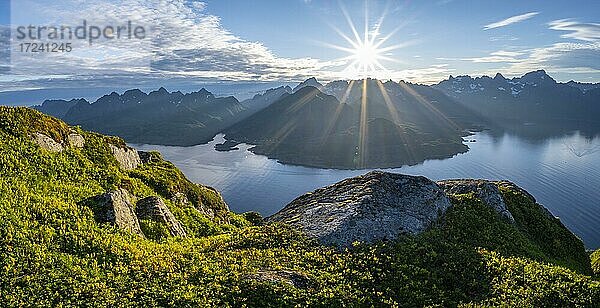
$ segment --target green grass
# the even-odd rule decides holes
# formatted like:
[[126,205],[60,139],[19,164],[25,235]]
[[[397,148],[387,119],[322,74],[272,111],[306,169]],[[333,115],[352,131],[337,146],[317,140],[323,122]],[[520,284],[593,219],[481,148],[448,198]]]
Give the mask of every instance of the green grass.
[[[353,249],[341,250],[323,246],[284,225],[262,225],[262,218],[254,213],[240,215],[229,212],[219,194],[210,188],[189,182],[178,169],[154,152],[152,162],[128,172],[121,170],[109,151],[108,144],[120,144],[123,140],[77,130],[87,140],[83,149],[69,148],[57,154],[39,148],[28,136],[34,132],[43,132],[60,141],[71,129],[61,122],[28,109],[0,107],[0,280],[0,300],[4,306],[184,306],[252,307],[311,306],[321,307],[356,306],[490,306],[503,305],[529,307],[591,307],[600,301],[600,286],[592,276],[591,265],[582,243],[555,219],[546,216],[538,206],[519,193],[504,189],[503,194],[517,223],[511,224],[470,195],[455,196],[452,200],[454,206],[440,223],[421,235],[370,245],[357,244]],[[97,223],[92,209],[80,201],[116,188],[125,188],[136,197],[160,196],[189,234],[188,238],[170,237],[162,225],[144,220],[140,222],[146,239],[106,224]],[[598,252],[592,255],[597,272]]]

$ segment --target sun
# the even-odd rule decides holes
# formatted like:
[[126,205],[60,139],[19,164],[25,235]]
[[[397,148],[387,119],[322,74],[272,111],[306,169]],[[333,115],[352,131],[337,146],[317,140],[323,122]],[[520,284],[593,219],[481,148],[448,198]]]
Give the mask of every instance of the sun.
[[403,45],[383,46],[399,29],[399,27],[385,36],[381,36],[380,30],[385,16],[385,12],[374,25],[370,26],[368,18],[368,13],[365,5],[365,16],[364,31],[362,36],[358,33],[357,28],[344,7],[340,3],[340,7],[347,21],[351,31],[350,35],[343,32],[333,25],[331,26],[350,46],[341,46],[325,43],[326,46],[345,52],[349,55],[336,59],[346,63],[346,68],[341,72],[343,77],[349,78],[362,79],[370,77],[375,78],[382,78],[389,77],[389,72],[382,63],[383,61],[392,62],[400,62],[392,57],[391,51],[403,47]]
[[357,45],[352,53],[353,53],[350,57],[353,61],[352,65],[358,66],[358,71],[366,73],[370,71],[374,71],[379,68],[380,69],[385,69],[379,61],[382,57],[380,50],[378,50],[376,46],[369,41],[365,41]]

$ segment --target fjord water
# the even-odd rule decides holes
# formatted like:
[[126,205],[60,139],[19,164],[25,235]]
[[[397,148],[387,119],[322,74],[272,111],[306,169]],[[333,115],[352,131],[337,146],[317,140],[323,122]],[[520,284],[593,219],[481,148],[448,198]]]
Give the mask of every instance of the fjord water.
[[[483,132],[467,137],[470,151],[445,160],[430,160],[418,165],[384,170],[391,172],[425,176],[434,180],[458,178],[508,179],[525,188],[577,235],[582,238],[588,249],[600,248],[600,233],[597,229],[600,224],[600,137],[590,138],[574,133],[560,137],[530,140],[507,134],[496,136]],[[232,210],[237,212],[256,211],[266,216],[275,213],[289,202],[308,191],[368,172],[370,170],[340,170],[311,168],[281,164],[275,160],[248,152],[249,145],[241,144],[238,151],[222,152],[214,151],[214,145],[225,141],[220,134],[209,144],[187,147],[148,145],[133,145],[140,150],[158,150],[185,173],[190,180],[214,187],[220,191]]]

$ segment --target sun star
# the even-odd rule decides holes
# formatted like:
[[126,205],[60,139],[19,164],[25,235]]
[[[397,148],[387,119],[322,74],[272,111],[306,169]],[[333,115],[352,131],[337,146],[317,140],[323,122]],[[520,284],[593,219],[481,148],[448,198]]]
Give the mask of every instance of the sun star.
[[347,47],[328,44],[325,44],[329,47],[343,51],[350,55],[337,59],[349,63],[342,73],[344,77],[361,79],[369,77],[378,78],[384,78],[388,70],[382,65],[381,61],[399,62],[395,59],[391,58],[389,52],[402,47],[404,45],[383,46],[383,44],[389,40],[391,36],[397,32],[398,28],[387,35],[382,37],[379,31],[383,22],[385,14],[381,17],[371,30],[369,24],[367,8],[365,6],[365,16],[364,33],[361,37],[358,32],[356,26],[343,6],[342,5],[341,9],[350,27],[353,38],[341,31],[337,28],[332,26],[335,31],[351,45]]

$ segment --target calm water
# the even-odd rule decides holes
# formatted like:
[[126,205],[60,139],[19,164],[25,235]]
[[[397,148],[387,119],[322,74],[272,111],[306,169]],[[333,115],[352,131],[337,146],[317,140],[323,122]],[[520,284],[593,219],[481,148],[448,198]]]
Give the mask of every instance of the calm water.
[[[582,238],[588,248],[595,249],[600,247],[600,189],[600,138],[588,139],[576,133],[559,138],[531,141],[507,134],[501,137],[492,137],[484,132],[467,138],[477,140],[469,143],[470,151],[445,160],[431,160],[419,165],[385,170],[392,172],[426,176],[433,180],[463,178],[509,179],[527,190],[575,233]],[[368,171],[320,169],[280,164],[276,161],[247,151],[248,146],[242,144],[239,151],[220,152],[214,151],[214,145],[223,141],[222,135],[209,144],[187,147],[176,147],[149,145],[134,145],[141,150],[159,150],[166,159],[174,163],[193,181],[211,186],[220,190],[232,210],[237,212],[256,211],[266,215],[275,213],[290,201],[304,193]]]

